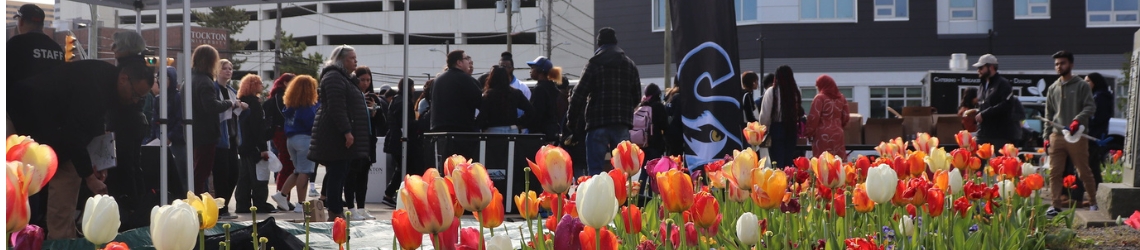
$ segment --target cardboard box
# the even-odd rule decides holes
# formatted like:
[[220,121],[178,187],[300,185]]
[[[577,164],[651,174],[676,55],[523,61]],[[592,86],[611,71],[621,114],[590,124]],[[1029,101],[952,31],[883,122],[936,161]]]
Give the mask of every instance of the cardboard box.
[[962,124],[962,118],[954,114],[948,114],[946,115],[934,115],[935,123],[935,131],[933,135],[939,138],[942,144],[951,144],[955,135],[964,128]]
[[917,133],[932,133],[934,128],[934,120],[933,116],[935,112],[934,107],[904,107],[902,111],[903,121],[903,138],[907,140],[913,140]]
[[848,105],[849,113],[859,113],[859,106],[858,102],[848,102]]
[[863,118],[861,114],[853,113],[849,115],[849,120],[847,124],[844,128],[845,138],[845,144],[852,145],[863,145]]
[[881,142],[889,141],[891,139],[902,136],[903,120],[897,119],[869,118],[864,125],[864,137],[863,144],[868,145],[877,145]]

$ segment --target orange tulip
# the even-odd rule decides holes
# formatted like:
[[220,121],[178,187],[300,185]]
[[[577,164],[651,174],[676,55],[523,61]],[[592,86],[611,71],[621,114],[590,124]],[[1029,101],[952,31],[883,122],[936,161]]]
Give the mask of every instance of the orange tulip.
[[969,162],[967,165],[970,171],[971,170],[976,171],[980,169],[981,167],[981,159],[977,157],[970,157]]
[[475,163],[471,164],[465,163],[461,163],[456,165],[454,170],[451,176],[454,183],[455,193],[458,201],[465,210],[475,212],[481,211],[488,206],[492,198],[492,183],[485,167],[480,163]]
[[392,226],[396,237],[402,250],[413,250],[419,248],[422,244],[423,234],[415,230],[410,221],[406,210],[401,209],[395,211],[392,215]]
[[960,130],[955,136],[956,141],[960,148],[967,150],[968,152],[972,152],[976,151],[977,147],[977,143],[975,138],[969,132],[965,130]]
[[129,246],[125,243],[121,242],[110,242],[102,249],[105,250],[130,250]]
[[820,184],[829,188],[836,188],[841,186],[845,183],[844,179],[846,176],[840,159],[836,157],[828,152],[823,152],[820,157],[812,159],[810,163],[813,171]]
[[405,188],[400,191],[400,196],[407,211],[412,225],[418,232],[428,234],[436,234],[448,229],[456,218],[453,204],[445,179],[438,177],[428,179],[420,176],[409,175],[405,179]]
[[577,193],[575,195],[570,197],[570,199],[567,199],[562,202],[563,206],[562,210],[564,214],[567,214],[574,218],[579,218],[579,215],[576,204],[576,197]]
[[424,173],[421,178],[425,180],[433,180],[437,178],[442,178],[444,183],[447,188],[448,195],[452,201],[453,213],[456,218],[462,216],[465,211],[458,199],[456,193],[454,185],[453,177],[441,175],[439,171],[435,168],[428,168]]
[[1077,178],[1073,175],[1068,175],[1063,178],[1063,186],[1066,188],[1070,189],[1074,189],[1076,188],[1076,184]]
[[709,172],[707,173],[709,180],[709,185],[719,189],[722,189],[726,187],[728,182],[727,177],[728,174],[724,171],[718,171],[714,172]]
[[1009,156],[1003,156],[999,157],[996,157],[990,160],[990,165],[995,168],[996,174],[998,174],[1004,179],[1014,179],[1022,175],[1021,163],[1019,159],[1015,157]]
[[926,170],[925,157],[926,159],[926,153],[919,151],[914,151],[907,155],[906,161],[909,168],[909,172],[912,177],[916,177],[920,176],[924,174]]
[[335,243],[339,246],[340,250],[344,250],[344,244],[348,241],[347,232],[347,224],[345,220],[340,217],[336,217],[332,229],[332,237]]
[[690,211],[693,217],[693,222],[698,228],[707,229],[714,227],[721,221],[720,208],[719,203],[713,195],[705,191],[703,191],[696,194],[694,203]]
[[1008,143],[1003,146],[1003,147],[1000,151],[1000,153],[1004,156],[1014,157],[1018,157],[1019,151],[1017,147],[1014,144]]
[[669,211],[673,213],[681,213],[689,209],[692,205],[694,201],[694,190],[693,183],[689,174],[680,171],[676,169],[670,169],[670,171],[658,173],[656,177],[659,192],[665,207]]
[[865,184],[860,184],[853,190],[852,201],[856,211],[862,213],[867,213],[873,210],[875,203],[869,197],[866,191]]
[[1019,181],[1017,185],[1015,190],[1018,196],[1023,197],[1021,198],[1026,198],[1032,195],[1033,189],[1029,186],[1030,184],[1026,181],[1029,179],[1021,179],[1023,180]]
[[896,191],[891,199],[891,203],[896,206],[902,206],[906,204],[909,204],[908,199],[904,198],[904,194],[907,190],[907,182],[904,180],[899,180],[896,184]]
[[933,149],[938,147],[939,141],[938,137],[932,137],[927,133],[918,133],[915,140],[912,141],[912,144],[917,151],[929,154]]
[[612,156],[610,160],[615,169],[620,169],[623,171],[632,175],[638,173],[641,169],[645,157],[644,153],[639,146],[628,141],[622,141],[612,150],[611,154]]
[[781,204],[783,198],[787,191],[788,181],[785,172],[768,168],[763,169],[754,169],[752,172],[752,198],[755,203],[762,208],[769,209],[778,208]]
[[850,163],[846,163],[845,165],[844,163],[845,180],[845,184],[848,186],[853,186],[858,183],[858,180],[857,171],[854,165]]
[[451,175],[458,165],[463,164],[471,164],[473,160],[468,159],[463,156],[455,154],[445,159],[444,164],[444,174]]
[[582,250],[618,250],[618,240],[616,236],[613,232],[609,231],[608,227],[601,229],[600,249],[598,249],[597,234],[596,229],[588,226],[585,226],[584,230],[579,233],[579,241]]
[[625,232],[628,234],[640,234],[642,229],[641,211],[639,207],[635,206],[624,206],[621,210],[621,218]]
[[958,169],[968,170],[969,165],[971,156],[970,152],[964,149],[961,148],[951,151],[951,165]]
[[1113,161],[1114,164],[1119,162],[1123,155],[1123,150],[1117,150],[1113,153],[1112,157]]
[[932,216],[937,216],[941,215],[945,208],[945,196],[943,191],[937,187],[933,187],[925,191],[927,195],[926,200],[925,208],[928,214]]
[[836,214],[840,217],[845,217],[846,213],[846,196],[844,190],[840,189],[835,196],[832,206]]
[[615,168],[608,172],[613,182],[614,186],[615,196],[618,202],[618,206],[624,205],[629,195],[630,190],[627,190],[627,185],[628,180],[626,174],[623,170],[618,168]]
[[519,212],[521,217],[528,220],[534,219],[538,217],[538,209],[540,205],[539,199],[534,191],[528,191],[515,196],[514,195],[514,199],[516,206],[516,208]]
[[32,166],[19,162],[7,162],[6,170],[7,172],[6,208],[7,233],[13,233],[23,229],[27,225],[30,218],[30,205],[28,199],[29,176],[25,173],[32,171]]
[[539,198],[539,203],[542,208],[549,210],[553,210],[553,207],[557,201],[557,198],[561,196],[559,195],[547,192],[543,192]]
[[753,146],[757,146],[761,144],[765,138],[767,133],[767,127],[758,123],[760,122],[749,122],[743,129],[743,135],[748,143]]
[[976,152],[977,155],[982,159],[987,159],[987,160],[993,157],[994,153],[994,146],[989,143],[985,143],[981,145],[980,146]]
[[1038,173],[1034,173],[1025,178],[1022,179],[1022,182],[1024,182],[1033,190],[1038,190],[1042,188],[1044,184],[1044,180],[1042,176]]
[[558,146],[546,145],[541,148],[536,154],[535,161],[528,160],[530,167],[545,191],[557,194],[565,194],[569,189],[573,180],[573,174],[572,161],[568,152]]
[[926,191],[931,187],[931,183],[924,178],[911,178],[906,184],[906,192],[904,192],[903,197],[910,204],[919,205],[923,205],[926,200]]
[[504,220],[505,208],[504,199],[501,193],[497,189],[492,187],[492,198],[489,205],[481,212],[476,212],[475,214],[480,221],[481,226],[485,228],[495,228],[501,225]]
[[934,186],[939,189],[949,191],[949,172],[944,170],[939,170],[934,176]]
[[19,161],[31,166],[33,171],[25,172],[28,176],[28,194],[31,195],[38,193],[50,180],[54,175],[57,169],[58,161],[57,157],[54,151],[50,146],[34,142],[30,137],[11,135],[7,141],[8,142],[6,154],[7,161]]

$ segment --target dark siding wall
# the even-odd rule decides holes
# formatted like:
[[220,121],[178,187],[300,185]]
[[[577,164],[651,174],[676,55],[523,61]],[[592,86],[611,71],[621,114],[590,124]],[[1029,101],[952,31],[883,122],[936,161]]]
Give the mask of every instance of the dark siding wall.
[[[879,57],[946,56],[952,53],[983,54],[989,52],[989,40],[985,34],[962,36],[940,36],[937,32],[937,1],[921,0],[910,0],[910,21],[874,21],[873,0],[858,0],[858,23],[824,23],[772,24],[739,26],[740,58],[745,59],[759,58],[759,45],[755,39],[763,32],[765,39],[765,58]],[[1052,0],[1051,5],[1051,18],[1044,20],[1014,20],[1013,1],[994,1],[994,30],[998,33],[993,41],[994,53],[1000,55],[1047,55],[1064,48],[1078,54],[1122,54],[1131,50],[1132,38],[1137,28],[1085,28],[1085,1],[1071,0]],[[619,44],[637,64],[660,64],[662,60],[663,32],[651,32],[652,1],[619,0],[615,1],[596,1],[595,6],[595,28],[612,27],[618,31]]]

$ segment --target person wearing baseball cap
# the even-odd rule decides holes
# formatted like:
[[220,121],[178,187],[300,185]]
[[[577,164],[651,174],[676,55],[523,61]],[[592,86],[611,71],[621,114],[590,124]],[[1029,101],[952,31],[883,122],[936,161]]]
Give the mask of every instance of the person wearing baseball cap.
[[17,20],[16,30],[18,34],[10,38],[7,42],[8,63],[7,68],[7,82],[13,83],[34,75],[38,74],[63,63],[65,58],[63,49],[50,37],[43,33],[45,13],[41,8],[33,4],[25,4],[18,9],[13,18]]
[[[533,107],[534,114],[528,127],[528,132],[534,134],[541,134],[545,135],[544,140],[549,143],[557,143],[561,130],[561,121],[565,116],[565,112],[558,112],[559,103],[562,92],[557,88],[562,81],[562,71],[561,67],[554,67],[552,62],[547,58],[543,56],[539,56],[532,61],[525,63],[531,68],[529,77],[537,81],[530,100]],[[565,97],[560,100],[565,102]]]
[[1009,117],[1014,104],[1018,99],[1012,97],[1012,85],[998,73],[998,60],[993,54],[985,54],[973,65],[977,70],[981,83],[979,87],[978,111],[974,119],[978,122],[977,140],[978,144],[989,143],[996,146],[1016,142],[1020,133],[1020,118]]

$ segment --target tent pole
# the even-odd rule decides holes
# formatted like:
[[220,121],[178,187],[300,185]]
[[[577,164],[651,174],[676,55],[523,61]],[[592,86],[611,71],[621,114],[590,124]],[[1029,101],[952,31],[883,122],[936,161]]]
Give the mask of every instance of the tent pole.
[[[168,152],[169,148],[168,123],[168,99],[173,97],[168,97],[168,73],[165,66],[166,59],[168,55],[167,41],[167,26],[165,25],[167,21],[166,13],[167,1],[160,1],[160,7],[158,19],[160,32],[162,34],[159,38],[159,63],[156,67],[159,76],[158,83],[160,87],[159,101],[160,139],[160,204],[168,204],[169,200],[168,179]],[[141,30],[141,9],[136,8],[136,31]]]
[[[194,187],[194,158],[193,127],[192,121],[193,117],[192,93],[192,89],[191,56],[192,58],[190,26],[191,4],[190,0],[182,0],[183,8],[182,47],[183,53],[181,57],[182,63],[184,84],[183,91],[185,99],[183,103],[185,108],[184,115],[185,119],[184,123],[186,127],[184,132],[187,149],[187,156],[185,160],[187,161],[187,187],[190,192],[195,192]],[[163,33],[163,38],[167,35]],[[163,22],[162,26],[167,25]]]

